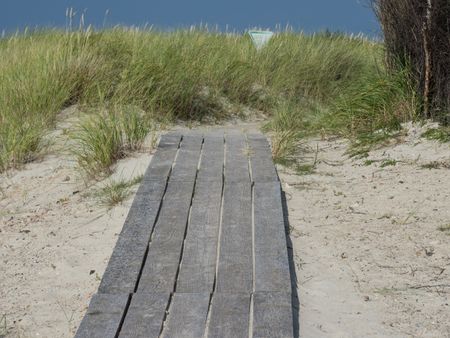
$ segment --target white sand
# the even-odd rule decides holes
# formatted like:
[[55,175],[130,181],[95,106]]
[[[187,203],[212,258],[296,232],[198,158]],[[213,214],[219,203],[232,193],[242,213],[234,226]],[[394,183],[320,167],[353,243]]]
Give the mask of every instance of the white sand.
[[[397,165],[380,168],[380,161],[365,167],[362,160],[352,160],[343,155],[347,146],[345,141],[309,140],[312,149],[319,145],[317,172],[306,176],[295,176],[280,168],[280,174],[288,200],[289,215],[300,299],[300,331],[303,337],[449,337],[450,319],[450,237],[436,228],[450,222],[450,177],[448,169],[420,170],[419,165],[435,160],[450,161],[450,146],[419,139],[411,127],[410,136],[401,144],[372,152],[369,158],[375,160],[390,158],[398,160]],[[90,297],[96,290],[129,208],[132,196],[122,205],[109,210],[99,206],[95,199],[85,195],[86,190],[69,155],[52,155],[37,163],[30,163],[25,169],[0,177],[0,335],[5,334],[2,319],[6,319],[7,337],[72,337],[87,307]],[[141,175],[152,156],[147,154],[138,154],[119,163],[115,176]]]
[[[128,211],[132,198],[130,197],[125,203],[110,210],[99,205],[97,200],[91,196],[84,196],[86,189],[84,185],[76,176],[72,163],[68,158],[61,156],[50,156],[40,163],[29,164],[25,169],[0,180],[4,198],[0,202],[0,316],[6,315],[7,330],[10,337],[72,337],[85,311],[91,296],[96,290]],[[142,174],[149,162],[151,154],[139,154],[118,164],[118,173],[123,173],[124,177],[131,177]]]
[[394,159],[398,161],[397,165],[380,168],[381,161],[367,166],[363,164],[367,160],[352,160],[344,155],[348,144],[343,140],[330,141],[312,140],[308,142],[312,149],[319,147],[317,171],[312,175],[296,176],[286,173],[280,175],[287,195],[300,301],[300,332],[302,337],[450,337],[450,235],[438,230],[439,226],[450,224],[450,173],[448,169],[421,169],[420,165],[435,161],[450,161],[450,146],[420,139],[421,129],[409,126],[409,136],[400,144],[372,152],[368,159],[375,160]]

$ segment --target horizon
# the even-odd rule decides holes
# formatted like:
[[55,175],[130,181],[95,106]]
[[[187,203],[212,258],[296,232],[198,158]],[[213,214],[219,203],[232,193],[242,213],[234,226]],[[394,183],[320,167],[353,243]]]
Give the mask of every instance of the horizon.
[[289,29],[298,32],[310,33],[327,31],[351,34],[361,34],[371,37],[380,37],[380,27],[374,14],[367,4],[367,0],[347,0],[337,3],[332,0],[304,0],[299,3],[291,0],[286,0],[281,4],[273,4],[266,0],[249,0],[244,5],[235,0],[224,3],[210,3],[205,0],[198,0],[186,5],[181,0],[155,1],[150,4],[142,0],[134,0],[130,2],[101,0],[94,3],[84,0],[61,1],[53,0],[44,0],[37,4],[29,0],[19,0],[13,3],[5,4],[6,8],[0,13],[0,31],[3,36],[26,30],[59,29],[69,29],[68,9],[73,8],[72,28],[79,27],[80,21],[84,21],[83,27],[91,26],[96,29],[112,28],[117,26],[146,28],[151,27],[160,31],[170,31],[194,27],[201,28],[207,27],[213,31],[241,33],[251,29],[260,28],[277,32]]

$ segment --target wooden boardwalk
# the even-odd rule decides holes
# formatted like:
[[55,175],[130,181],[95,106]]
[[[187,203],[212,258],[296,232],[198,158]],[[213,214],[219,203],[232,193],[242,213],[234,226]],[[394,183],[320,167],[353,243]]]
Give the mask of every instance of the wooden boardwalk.
[[260,134],[253,134],[213,132],[202,134],[188,132],[166,134],[162,138],[137,193],[100,285],[76,334],[78,338],[149,337],[294,337],[290,273],[280,183],[272,161],[270,147],[265,137]]

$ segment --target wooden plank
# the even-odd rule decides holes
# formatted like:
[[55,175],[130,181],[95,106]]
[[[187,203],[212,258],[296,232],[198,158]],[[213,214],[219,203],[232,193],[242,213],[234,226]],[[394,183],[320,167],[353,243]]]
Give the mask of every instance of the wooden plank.
[[203,337],[205,331],[210,297],[210,293],[192,293],[188,294],[176,293],[173,296],[169,311],[168,317],[162,336],[166,338],[177,338],[181,337],[186,338],[194,338]]
[[252,219],[251,186],[250,182],[243,182],[239,183],[225,183],[224,189],[223,210],[220,244],[220,251],[217,276],[217,292],[251,292],[253,288],[252,227]]
[[155,292],[173,292],[177,273],[180,260],[182,247],[186,228],[193,191],[194,183],[189,181],[185,182],[169,181],[168,188],[166,193],[150,244],[146,260],[139,283],[138,292],[152,293]]
[[174,144],[178,147],[180,141],[182,136],[182,133],[176,131],[172,131],[165,134],[161,135],[160,139],[158,143],[158,149],[163,150],[167,149],[168,148],[172,149]]
[[198,181],[196,186],[192,204],[191,212],[181,265],[177,283],[177,292],[213,292],[215,278],[217,249],[220,220],[220,214],[222,195],[222,179],[218,182],[214,181]]
[[253,338],[264,338],[268,337],[279,338],[294,338],[293,325],[293,318],[291,294],[289,293],[277,292],[256,292],[253,296]]
[[143,337],[150,338],[158,338],[162,330],[164,320],[169,301],[170,295],[169,293],[140,294],[134,294],[119,336],[121,338],[139,338]]
[[227,134],[225,137],[225,154],[226,158],[225,163],[225,182],[243,182],[250,181],[250,178],[248,164],[248,154],[249,152],[245,137],[243,134],[239,133],[240,134]]
[[99,288],[99,292],[104,293],[130,293],[134,291],[137,280],[158,212],[165,189],[168,176],[170,172],[181,139],[181,135],[171,134],[161,136],[158,148],[151,161],[137,192],[117,242],[114,250],[104,274]]
[[115,338],[118,330],[119,330],[126,307],[128,303],[129,295],[95,294],[92,298],[88,309],[76,333],[75,338]]
[[249,336],[249,323],[250,301],[250,294],[227,294],[215,293],[213,297],[211,309],[211,315],[208,327],[208,333],[207,337],[214,338],[245,338]]
[[99,287],[99,292],[104,293],[130,293],[134,291],[138,277],[158,212],[163,194],[165,189],[165,182],[155,181],[142,182],[142,183],[131,207],[108,264]]
[[281,187],[279,182],[256,182],[254,185],[254,225],[255,269],[255,291],[277,291],[290,292],[291,288],[289,264],[284,219],[281,196]]
[[200,181],[208,180],[211,181],[222,181],[223,177],[224,153],[224,136],[220,134],[209,134],[205,135],[203,147],[202,152],[200,168],[198,174],[197,180]]
[[183,136],[182,142],[171,174],[160,213],[149,248],[144,268],[143,268],[138,288],[139,292],[153,293],[154,292],[171,292],[174,290],[188,218],[198,164],[200,157],[200,152],[203,140],[202,136]]
[[175,134],[171,133],[162,136],[159,142],[157,150],[153,156],[148,168],[144,176],[143,181],[160,180],[166,181],[170,173],[175,156],[177,153],[181,138],[181,134]]
[[252,134],[248,136],[249,151],[251,164],[252,181],[257,182],[278,181],[278,176],[275,167],[273,163],[270,145],[267,141],[266,137],[261,134]]
[[197,171],[203,139],[203,136],[183,136],[178,154],[170,176],[170,181],[195,181],[196,177]]

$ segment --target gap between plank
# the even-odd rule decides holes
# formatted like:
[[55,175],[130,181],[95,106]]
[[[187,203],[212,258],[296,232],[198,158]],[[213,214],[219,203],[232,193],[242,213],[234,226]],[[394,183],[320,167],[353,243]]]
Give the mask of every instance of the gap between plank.
[[254,294],[253,291],[250,295],[249,313],[249,332],[248,336],[250,337],[253,337],[253,315],[254,307],[253,302]]
[[248,139],[248,135],[246,133],[246,139],[248,151],[248,161],[249,173],[251,185],[251,216],[252,238],[252,292],[250,295],[249,318],[249,337],[253,337],[253,295],[255,291],[255,277],[256,273],[255,268],[255,216],[254,218],[255,212],[255,186],[254,188],[255,183],[253,180],[252,170],[251,153],[252,149],[250,148],[250,144]]
[[169,295],[169,299],[165,310],[163,319],[160,331],[158,337],[162,337],[162,336],[166,323],[169,313],[169,311],[173,296],[173,293],[170,293]]
[[128,294],[128,298],[127,303],[124,309],[124,311],[121,319],[116,333],[114,337],[114,338],[118,338],[122,329],[124,321],[129,309],[131,302],[132,294]]

